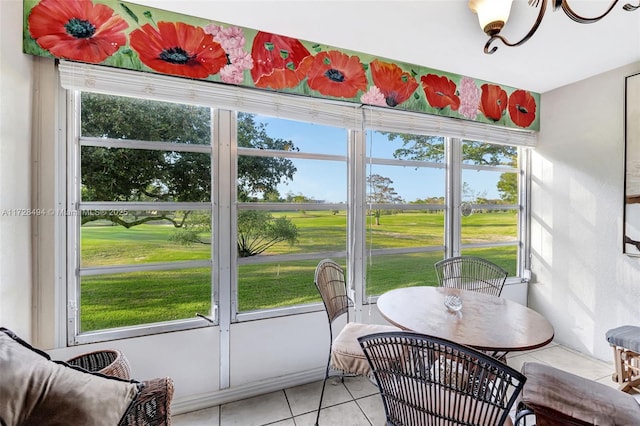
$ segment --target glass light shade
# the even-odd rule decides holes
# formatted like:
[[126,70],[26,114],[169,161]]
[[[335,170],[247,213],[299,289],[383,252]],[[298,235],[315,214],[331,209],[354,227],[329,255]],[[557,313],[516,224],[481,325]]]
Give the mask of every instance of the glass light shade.
[[[509,16],[512,3],[512,0],[469,0],[468,4],[470,9],[477,13],[480,25],[483,31],[488,34],[492,31],[496,34],[507,21]],[[499,24],[498,23],[502,23],[499,28],[495,26]]]

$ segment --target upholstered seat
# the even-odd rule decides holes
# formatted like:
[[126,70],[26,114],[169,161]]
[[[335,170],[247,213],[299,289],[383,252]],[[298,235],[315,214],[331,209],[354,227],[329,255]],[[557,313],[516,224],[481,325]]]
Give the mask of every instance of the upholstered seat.
[[370,366],[362,349],[357,338],[367,335],[385,331],[398,331],[398,327],[373,324],[349,323],[345,326],[335,339],[332,346],[331,361],[331,365],[334,369],[345,373],[365,376],[370,374]]
[[619,425],[632,426],[640,425],[640,404],[630,395],[603,384],[540,363],[526,362],[521,371],[528,378],[521,393],[521,400],[523,404],[534,412],[536,419],[536,426],[584,426],[588,425],[611,426]]
[[[388,331],[399,331],[395,326],[349,322],[349,309],[351,305],[351,301],[347,293],[347,288],[343,269],[335,262],[330,259],[323,259],[316,267],[314,282],[323,301],[327,315],[330,341],[329,351],[316,419],[315,425],[318,425],[326,383],[332,370],[342,375],[366,375],[370,374],[370,368],[365,356],[358,342],[358,338],[372,333]],[[343,317],[343,314],[346,319],[346,324],[334,339],[333,333],[333,326],[336,319]]]
[[607,331],[606,336],[607,340],[610,344],[626,348],[636,352],[640,352],[640,327],[636,326],[625,325],[625,326],[618,327]]

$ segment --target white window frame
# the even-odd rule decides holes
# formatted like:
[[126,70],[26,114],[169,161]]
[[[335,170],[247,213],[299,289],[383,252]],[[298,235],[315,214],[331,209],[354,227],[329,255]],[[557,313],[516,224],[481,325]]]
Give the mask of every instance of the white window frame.
[[[160,204],[151,202],[83,202],[80,195],[81,167],[81,147],[86,146],[134,149],[154,149],[210,154],[212,163],[216,161],[217,144],[199,145],[190,145],[176,143],[105,139],[81,136],[80,101],[81,90],[68,90],[67,118],[72,130],[68,133],[67,154],[67,195],[68,211],[78,213],[67,216],[66,225],[68,246],[67,253],[67,277],[74,277],[67,280],[67,336],[69,345],[87,343],[159,333],[197,328],[208,324],[197,318],[185,319],[86,332],[80,333],[80,328],[77,302],[80,296],[80,287],[81,277],[108,274],[149,271],[155,271],[205,267],[211,270],[212,297],[211,304],[214,324],[218,322],[217,315],[218,305],[216,279],[217,271],[214,254],[217,250],[217,239],[212,246],[212,257],[208,260],[201,260],[108,266],[80,267],[81,212],[88,210],[122,210],[133,211],[156,210]],[[162,203],[162,209],[167,211],[190,210],[211,211],[213,225],[218,219],[219,211],[213,202],[173,202]],[[212,127],[219,127],[215,121],[219,114],[212,114]],[[212,176],[212,189],[217,180]],[[212,174],[218,169],[212,165]],[[214,197],[219,195],[213,192]]]
[[[236,314],[237,296],[235,242],[235,213],[238,206],[235,200],[235,180],[228,177],[236,175],[235,161],[244,148],[236,148],[235,111],[259,114],[334,126],[349,129],[349,144],[346,157],[348,174],[348,196],[347,237],[348,283],[355,297],[356,320],[365,302],[363,297],[366,268],[366,174],[365,131],[370,129],[444,136],[521,146],[523,150],[519,174],[523,211],[520,215],[520,272],[528,266],[529,164],[528,147],[536,146],[536,132],[495,126],[489,124],[385,108],[373,107],[331,100],[326,100],[160,75],[61,61],[59,65],[60,85],[69,92],[85,91],[212,107],[214,111],[214,166],[214,219],[219,229],[229,231],[218,235],[214,242],[212,295],[215,320],[222,330],[229,330],[230,322],[260,319],[320,310],[321,304],[303,305],[248,314]],[[79,335],[73,327],[67,327],[67,344],[72,345],[211,325],[197,318],[161,324],[151,324]],[[73,301],[78,269],[76,248],[68,243],[66,256],[59,256],[59,267],[67,271],[67,321],[74,313]],[[72,138],[69,146],[78,143],[72,135],[79,134],[74,119],[73,101],[69,101],[66,117],[62,117],[61,127],[67,126],[67,135]],[[58,221],[58,237],[77,238],[77,229],[65,229],[64,221]],[[77,210],[76,199],[60,194],[57,201],[65,202],[68,210]],[[68,165],[77,167],[77,161],[70,149],[66,159]],[[76,185],[68,180],[66,191],[72,194]],[[241,204],[243,208],[278,208],[274,205],[257,207]],[[326,158],[323,154],[313,154],[309,157]],[[58,166],[63,174],[66,165]],[[268,151],[267,155],[283,155]],[[446,199],[454,200],[450,193]]]

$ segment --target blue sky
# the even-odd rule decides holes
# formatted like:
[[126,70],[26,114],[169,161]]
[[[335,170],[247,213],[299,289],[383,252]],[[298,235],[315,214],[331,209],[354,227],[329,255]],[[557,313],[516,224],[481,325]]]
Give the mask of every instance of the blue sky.
[[[278,189],[283,197],[289,192],[328,202],[346,202],[347,195],[346,172],[346,163],[321,160],[303,160],[293,159],[298,170],[291,182],[279,185]],[[266,130],[270,137],[292,140],[301,152],[347,155],[346,129],[262,116],[256,116],[256,120],[267,124]],[[435,169],[374,165],[367,165],[367,174],[377,174],[390,178],[394,189],[406,202],[431,197],[444,196],[445,186],[445,169]],[[491,172],[464,171],[463,179],[468,182],[472,192],[491,198],[499,198],[496,185],[501,173]],[[384,136],[375,132],[368,134],[367,155],[382,158],[393,158],[392,153],[401,146],[401,140],[390,141]]]

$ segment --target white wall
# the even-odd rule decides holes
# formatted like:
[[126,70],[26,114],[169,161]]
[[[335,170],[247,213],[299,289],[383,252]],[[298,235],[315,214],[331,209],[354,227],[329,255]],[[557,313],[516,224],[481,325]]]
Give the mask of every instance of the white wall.
[[32,74],[31,70],[32,58],[22,53],[22,0],[1,0],[0,5],[0,27],[2,31],[0,38],[0,118],[0,325],[10,328],[21,335],[29,338],[32,332],[31,273],[31,221],[28,215],[14,215],[14,209],[27,209],[31,207],[30,199],[31,195],[30,163]]
[[625,324],[640,325],[640,259],[622,254],[624,160],[624,76],[640,72],[640,62],[543,94],[541,101],[541,129],[538,146],[533,154],[532,211],[532,261],[533,281],[529,286],[528,304],[552,321],[556,334],[556,341],[607,361],[613,357],[604,335],[608,329]]

